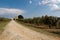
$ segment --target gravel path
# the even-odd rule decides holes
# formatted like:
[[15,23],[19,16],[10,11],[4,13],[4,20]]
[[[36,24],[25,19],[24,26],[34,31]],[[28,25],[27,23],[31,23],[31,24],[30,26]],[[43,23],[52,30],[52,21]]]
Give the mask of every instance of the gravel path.
[[41,33],[36,32],[30,29],[26,28],[22,25],[17,23],[13,20],[7,25],[6,25],[5,29],[0,38],[0,40],[60,40],[60,38],[48,35]]

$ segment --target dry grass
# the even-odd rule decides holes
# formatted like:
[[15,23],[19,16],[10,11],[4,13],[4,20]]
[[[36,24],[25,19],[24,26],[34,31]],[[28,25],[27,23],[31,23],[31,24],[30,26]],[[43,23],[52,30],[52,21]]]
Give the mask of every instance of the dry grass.
[[0,34],[4,31],[4,27],[10,22],[8,21],[0,21]]

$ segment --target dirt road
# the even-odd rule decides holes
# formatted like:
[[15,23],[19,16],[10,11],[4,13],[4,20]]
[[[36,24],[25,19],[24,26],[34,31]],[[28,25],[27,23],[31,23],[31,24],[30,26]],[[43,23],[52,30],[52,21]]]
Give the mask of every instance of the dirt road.
[[52,36],[41,33],[36,32],[30,29],[24,27],[24,26],[17,23],[13,20],[5,27],[5,29],[1,36],[0,40],[60,40],[60,38],[59,38]]

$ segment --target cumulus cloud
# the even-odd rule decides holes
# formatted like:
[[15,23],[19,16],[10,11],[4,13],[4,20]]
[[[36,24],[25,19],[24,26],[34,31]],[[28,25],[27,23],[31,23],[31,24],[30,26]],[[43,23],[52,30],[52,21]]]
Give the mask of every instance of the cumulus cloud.
[[53,10],[60,10],[60,8],[58,4],[60,3],[60,0],[42,0],[41,4],[43,5],[47,5]]
[[32,0],[30,0],[29,3],[32,4]]
[[24,10],[19,9],[9,8],[0,8],[0,15],[5,15],[14,16],[19,15],[25,12],[24,11]]

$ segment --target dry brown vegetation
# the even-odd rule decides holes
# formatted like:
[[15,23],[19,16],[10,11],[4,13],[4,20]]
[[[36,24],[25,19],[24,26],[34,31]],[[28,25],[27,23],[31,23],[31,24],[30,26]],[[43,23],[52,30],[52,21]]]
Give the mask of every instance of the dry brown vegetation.
[[4,28],[6,25],[10,20],[11,19],[0,17],[0,33],[2,33],[4,29]]

